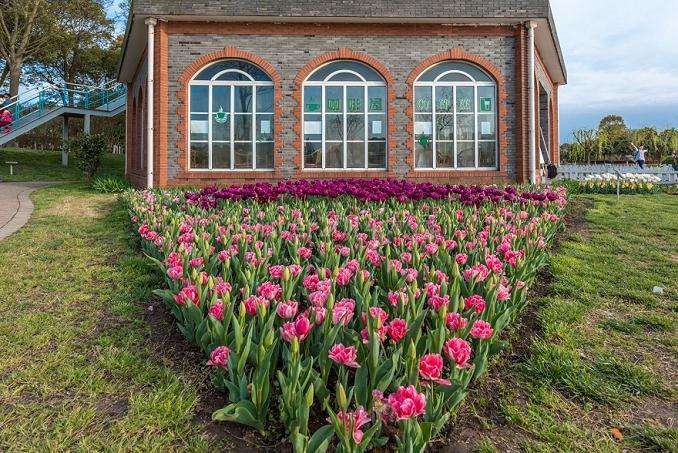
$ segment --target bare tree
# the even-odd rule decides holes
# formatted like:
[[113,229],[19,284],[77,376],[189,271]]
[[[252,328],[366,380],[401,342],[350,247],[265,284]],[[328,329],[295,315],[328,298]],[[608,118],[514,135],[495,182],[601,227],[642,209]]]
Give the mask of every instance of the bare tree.
[[598,131],[594,129],[581,129],[573,132],[573,136],[575,143],[584,155],[586,158],[587,164],[590,164],[591,157],[598,157],[599,147]]
[[6,73],[9,78],[9,91],[11,96],[18,94],[21,74],[23,64],[34,54],[38,51],[44,38],[37,37],[36,26],[40,12],[44,9],[45,0],[0,0],[0,57],[4,59]]

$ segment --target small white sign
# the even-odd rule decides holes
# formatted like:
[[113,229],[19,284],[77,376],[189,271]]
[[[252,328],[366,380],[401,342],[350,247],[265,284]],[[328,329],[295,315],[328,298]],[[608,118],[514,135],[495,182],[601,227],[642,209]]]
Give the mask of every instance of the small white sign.
[[208,130],[209,126],[208,121],[204,120],[191,120],[191,133],[195,133],[204,134],[208,133]]
[[490,122],[481,122],[481,134],[484,135],[489,135],[493,133],[492,128],[492,123]]
[[268,120],[262,120],[260,123],[260,133],[265,134],[270,134],[271,132],[271,122]]
[[416,122],[415,123],[415,135],[419,135],[423,134],[426,135],[430,135],[432,132],[432,123],[430,122],[426,122],[418,121]]
[[375,134],[381,134],[382,132],[382,122],[380,121],[372,121],[372,133]]
[[320,135],[322,132],[322,125],[321,121],[305,121],[304,124],[304,134],[315,135]]

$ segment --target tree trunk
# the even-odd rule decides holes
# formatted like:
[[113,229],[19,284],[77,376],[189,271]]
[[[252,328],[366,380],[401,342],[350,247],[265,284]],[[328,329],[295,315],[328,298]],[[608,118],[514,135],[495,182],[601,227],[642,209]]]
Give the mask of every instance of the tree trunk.
[[19,91],[21,71],[22,61],[9,62],[8,60],[7,64],[9,68],[9,77],[10,81],[9,92],[10,97],[13,97],[17,95]]

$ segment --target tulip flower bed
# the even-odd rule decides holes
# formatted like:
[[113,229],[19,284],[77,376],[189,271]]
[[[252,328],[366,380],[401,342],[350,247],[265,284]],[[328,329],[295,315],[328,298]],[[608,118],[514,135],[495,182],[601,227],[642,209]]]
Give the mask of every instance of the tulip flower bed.
[[374,180],[370,181],[304,181],[195,192],[163,191],[129,192],[125,197],[144,252],[156,262],[166,276],[167,288],[156,291],[166,302],[186,338],[202,348],[214,368],[213,383],[227,393],[230,404],[214,413],[213,418],[250,425],[266,435],[272,425],[282,423],[295,452],[335,451],[346,452],[361,451],[393,443],[402,451],[421,451],[442,428],[468,392],[470,384],[486,371],[489,357],[506,346],[499,336],[526,304],[526,290],[547,258],[547,246],[562,226],[565,190],[523,193],[514,189],[475,188]]

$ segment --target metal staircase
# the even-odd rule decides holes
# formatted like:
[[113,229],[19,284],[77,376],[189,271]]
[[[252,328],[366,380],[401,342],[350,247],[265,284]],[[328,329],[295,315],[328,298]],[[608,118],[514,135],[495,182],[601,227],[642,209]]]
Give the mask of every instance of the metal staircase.
[[0,146],[59,116],[86,118],[87,129],[89,125],[89,116],[115,116],[126,109],[126,87],[122,84],[113,81],[96,87],[73,84],[66,84],[62,86],[49,85],[24,92],[10,99],[4,108],[12,114],[12,121],[0,128]]

